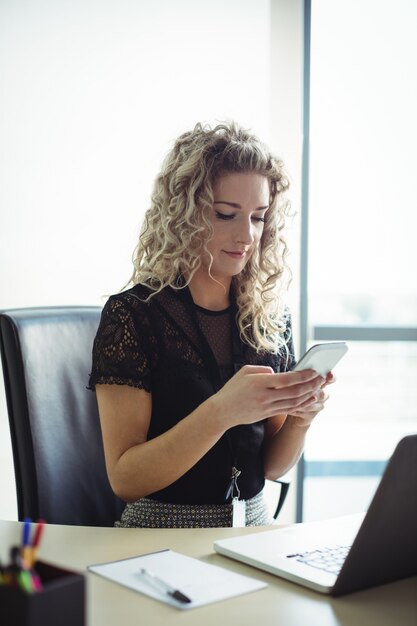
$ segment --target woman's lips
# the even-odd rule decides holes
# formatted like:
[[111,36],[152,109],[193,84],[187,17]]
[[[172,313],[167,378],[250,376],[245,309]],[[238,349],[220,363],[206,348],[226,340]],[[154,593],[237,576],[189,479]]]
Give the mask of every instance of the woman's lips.
[[242,259],[245,257],[246,253],[246,251],[225,251],[227,250],[223,251],[229,256],[232,258],[237,259]]

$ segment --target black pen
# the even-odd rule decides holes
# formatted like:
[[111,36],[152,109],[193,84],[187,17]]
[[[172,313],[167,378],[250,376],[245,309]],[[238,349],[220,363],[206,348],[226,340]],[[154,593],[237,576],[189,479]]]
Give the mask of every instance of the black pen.
[[144,577],[147,581],[155,586],[159,590],[164,592],[176,600],[182,603],[190,603],[191,599],[180,591],[174,588],[163,580],[158,577],[145,568],[141,568],[139,571],[139,574]]

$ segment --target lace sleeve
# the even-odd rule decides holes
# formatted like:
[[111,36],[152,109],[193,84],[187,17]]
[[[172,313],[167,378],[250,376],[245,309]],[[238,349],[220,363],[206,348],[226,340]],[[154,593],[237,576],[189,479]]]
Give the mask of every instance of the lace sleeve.
[[111,297],[104,306],[99,327],[94,342],[92,360],[92,370],[89,381],[89,389],[94,390],[96,384],[112,384],[127,385],[151,391],[150,358],[150,345],[152,341],[152,335],[149,318],[148,306],[136,298],[124,293]]

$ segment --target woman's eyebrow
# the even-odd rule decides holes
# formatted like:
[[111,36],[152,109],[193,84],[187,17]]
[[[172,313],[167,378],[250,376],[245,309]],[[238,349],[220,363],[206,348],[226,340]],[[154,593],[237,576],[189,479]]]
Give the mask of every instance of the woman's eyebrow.
[[[214,201],[214,204],[224,204],[230,206],[234,208],[240,209],[242,208],[240,204],[232,202],[224,201]],[[269,205],[265,205],[267,206],[262,206],[258,207],[255,209],[253,210],[264,210],[269,208]]]

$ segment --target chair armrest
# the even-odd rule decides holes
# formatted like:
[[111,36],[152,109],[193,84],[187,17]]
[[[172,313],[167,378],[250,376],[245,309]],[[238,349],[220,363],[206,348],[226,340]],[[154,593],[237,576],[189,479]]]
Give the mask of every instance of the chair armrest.
[[274,519],[278,519],[277,518],[285,502],[288,492],[290,484],[290,482],[283,480],[273,480],[272,482],[276,483],[281,485],[280,494],[276,509],[274,514],[273,515]]

